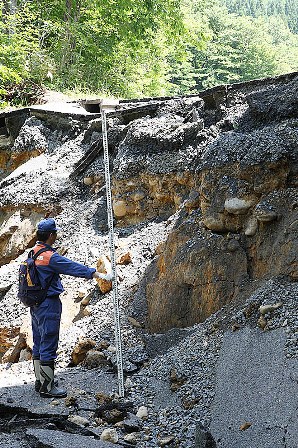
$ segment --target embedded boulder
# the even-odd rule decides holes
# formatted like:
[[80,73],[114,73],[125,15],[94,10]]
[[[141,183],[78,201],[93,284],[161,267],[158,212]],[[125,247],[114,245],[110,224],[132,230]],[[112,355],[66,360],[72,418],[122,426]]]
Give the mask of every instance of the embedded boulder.
[[14,259],[26,249],[34,244],[37,223],[44,217],[44,211],[35,207],[31,210],[26,207],[20,209],[4,210],[0,214],[1,223],[0,230],[0,249],[1,255],[0,265],[5,264]]

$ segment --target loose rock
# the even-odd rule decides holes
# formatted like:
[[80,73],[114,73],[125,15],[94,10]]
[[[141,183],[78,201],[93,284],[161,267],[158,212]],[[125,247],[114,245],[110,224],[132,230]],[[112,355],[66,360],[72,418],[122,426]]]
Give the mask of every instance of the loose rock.
[[100,440],[116,444],[118,442],[119,438],[116,430],[108,428],[103,431],[100,437]]
[[148,411],[147,407],[143,406],[141,406],[138,410],[136,414],[136,418],[137,417],[144,420],[148,418]]

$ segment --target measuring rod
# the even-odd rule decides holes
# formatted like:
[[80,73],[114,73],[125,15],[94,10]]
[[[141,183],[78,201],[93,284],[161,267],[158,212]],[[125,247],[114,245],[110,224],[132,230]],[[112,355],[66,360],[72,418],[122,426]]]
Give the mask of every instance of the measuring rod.
[[118,100],[112,100],[106,99],[101,101],[102,134],[103,138],[104,160],[106,191],[107,209],[109,232],[109,236],[110,254],[113,277],[113,299],[114,311],[115,333],[115,339],[117,363],[118,382],[119,390],[119,396],[124,397],[123,362],[122,357],[121,330],[119,305],[117,281],[116,263],[114,238],[113,215],[111,189],[110,173],[109,164],[109,156],[108,145],[106,112],[115,110],[115,106],[118,104]]

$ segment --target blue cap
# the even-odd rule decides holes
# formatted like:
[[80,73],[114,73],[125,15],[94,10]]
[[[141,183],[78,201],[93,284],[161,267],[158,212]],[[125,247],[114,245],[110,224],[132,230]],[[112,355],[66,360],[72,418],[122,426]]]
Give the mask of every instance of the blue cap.
[[37,226],[38,231],[49,232],[54,232],[60,230],[61,230],[61,228],[56,226],[55,220],[52,218],[48,218],[39,222]]

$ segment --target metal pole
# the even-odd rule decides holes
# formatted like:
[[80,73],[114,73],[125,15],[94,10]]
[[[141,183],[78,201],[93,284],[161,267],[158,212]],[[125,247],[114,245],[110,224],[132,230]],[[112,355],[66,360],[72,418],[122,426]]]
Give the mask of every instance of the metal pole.
[[113,297],[114,311],[115,333],[116,352],[117,360],[117,367],[119,391],[119,396],[124,398],[124,389],[123,366],[122,356],[121,333],[120,318],[118,294],[115,249],[114,239],[113,216],[111,189],[108,146],[106,113],[104,109],[101,107],[102,128],[105,174],[106,190],[107,208],[109,232],[110,254],[113,277]]

